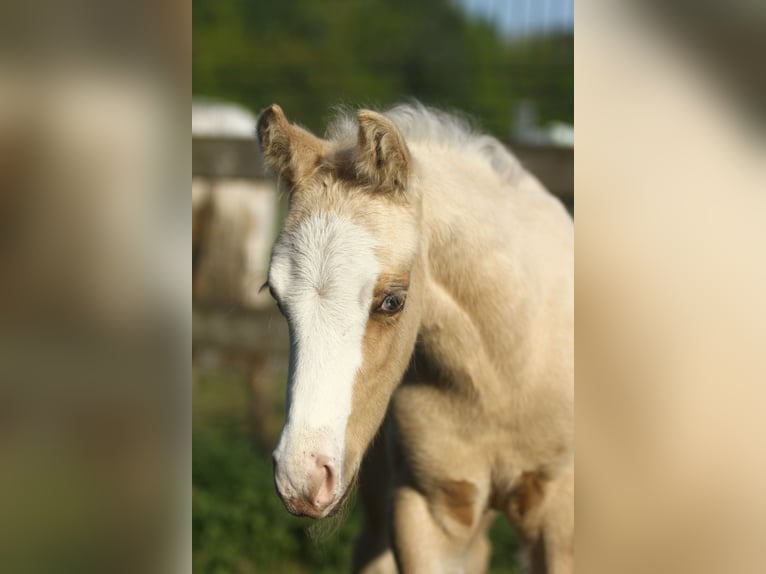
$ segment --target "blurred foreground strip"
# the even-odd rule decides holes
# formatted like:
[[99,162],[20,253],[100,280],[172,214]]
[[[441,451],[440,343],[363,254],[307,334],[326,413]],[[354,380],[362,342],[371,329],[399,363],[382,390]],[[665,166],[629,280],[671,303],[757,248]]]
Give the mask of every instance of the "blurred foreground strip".
[[0,50],[0,571],[9,573],[124,572],[128,573],[178,571],[178,559],[187,557],[179,519],[189,501],[186,423],[189,410],[188,378],[190,317],[189,212],[188,81],[184,82],[183,50],[189,39],[185,5],[176,4],[176,28],[161,31],[169,48],[174,43],[176,52],[152,53],[160,34],[141,24],[169,22],[166,4],[140,14],[147,6],[104,3],[35,3],[3,5]]
[[[704,34],[692,40],[677,20],[665,20],[634,3],[584,1],[578,4],[575,103],[579,146],[574,180],[577,197],[576,304],[578,499],[578,571],[593,573],[763,573],[763,541],[766,537],[766,384],[766,158],[763,125],[739,90],[758,90],[763,76],[761,50],[735,62],[738,69],[749,69],[753,82],[734,85],[716,62],[708,61]],[[728,3],[724,11],[729,17],[753,3]],[[694,3],[683,23],[693,25],[700,11]]]

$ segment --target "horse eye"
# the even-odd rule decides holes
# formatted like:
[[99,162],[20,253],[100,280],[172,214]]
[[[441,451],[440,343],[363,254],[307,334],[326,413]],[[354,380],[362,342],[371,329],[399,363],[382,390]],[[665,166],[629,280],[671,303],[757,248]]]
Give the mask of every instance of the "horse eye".
[[377,310],[378,312],[386,314],[392,314],[396,313],[401,310],[404,304],[404,299],[401,295],[395,294],[388,294],[383,300]]

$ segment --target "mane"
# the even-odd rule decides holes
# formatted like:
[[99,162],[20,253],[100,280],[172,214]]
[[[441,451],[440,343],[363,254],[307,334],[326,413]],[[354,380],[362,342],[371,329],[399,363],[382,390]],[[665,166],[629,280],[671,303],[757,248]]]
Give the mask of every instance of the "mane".
[[[380,113],[391,119],[401,132],[407,143],[419,144],[427,147],[454,150],[463,154],[468,153],[477,155],[489,164],[502,180],[511,183],[523,174],[523,167],[517,158],[495,137],[478,132],[467,117],[425,106],[418,102],[407,104],[401,104]],[[348,110],[341,110],[328,126],[326,137],[341,145],[351,146],[356,141],[358,126],[355,112]]]

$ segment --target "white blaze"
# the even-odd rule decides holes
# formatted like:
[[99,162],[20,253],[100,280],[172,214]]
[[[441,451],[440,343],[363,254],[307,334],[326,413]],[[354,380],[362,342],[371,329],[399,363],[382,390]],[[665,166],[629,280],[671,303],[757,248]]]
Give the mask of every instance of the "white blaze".
[[290,363],[287,399],[288,415],[277,450],[280,461],[279,471],[296,490],[300,491],[310,454],[328,456],[340,479],[345,449],[345,431],[351,408],[353,382],[362,361],[362,344],[379,267],[374,251],[376,241],[365,229],[346,218],[331,214],[322,213],[311,216],[289,235],[285,235],[274,248],[269,278],[270,283],[280,301],[290,326]]

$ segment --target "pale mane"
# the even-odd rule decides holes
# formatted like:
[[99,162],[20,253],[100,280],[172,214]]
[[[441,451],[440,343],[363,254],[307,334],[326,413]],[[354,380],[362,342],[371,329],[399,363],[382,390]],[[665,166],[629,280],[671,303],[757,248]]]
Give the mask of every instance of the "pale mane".
[[[524,171],[518,159],[499,141],[490,135],[478,133],[466,118],[416,103],[398,105],[388,110],[381,112],[395,123],[408,143],[419,144],[431,147],[446,148],[465,153],[475,154],[487,162],[503,181],[513,182],[522,175]],[[350,145],[356,140],[358,127],[355,112],[344,110],[339,113],[328,126],[326,137],[342,145]]]

